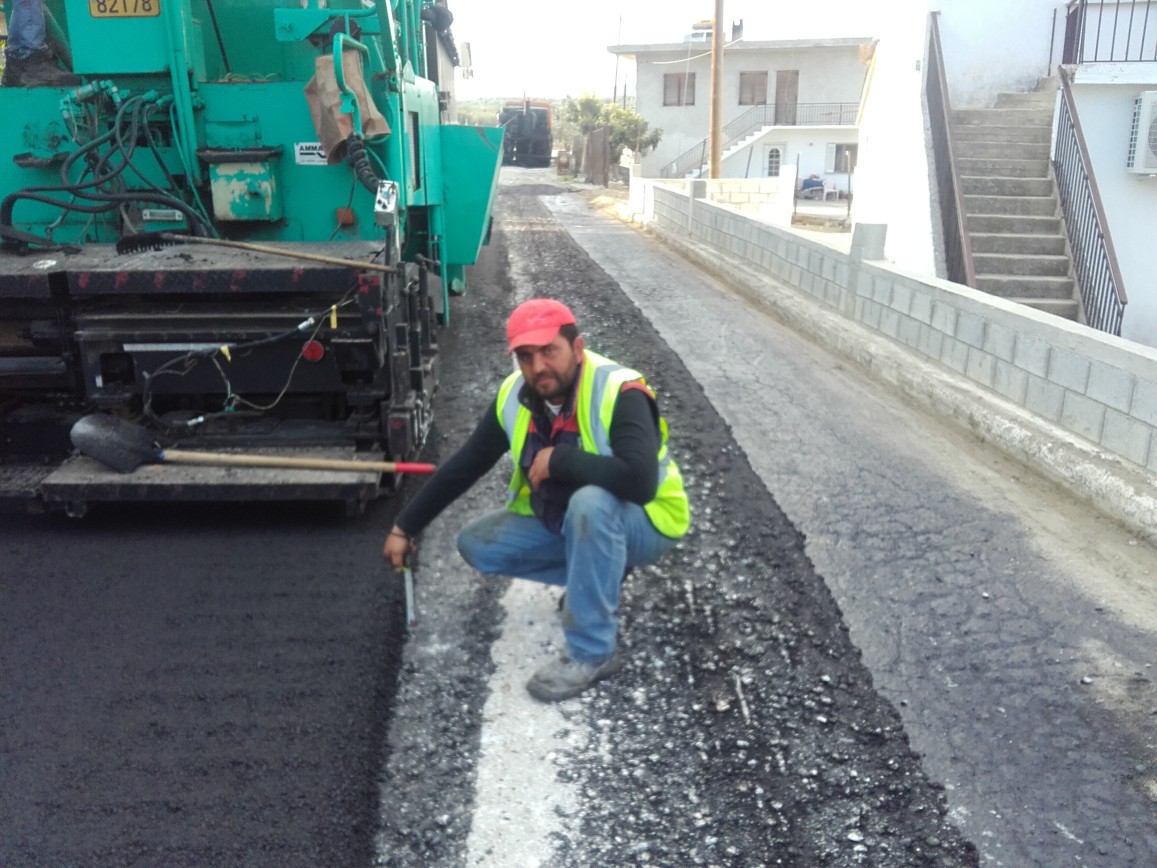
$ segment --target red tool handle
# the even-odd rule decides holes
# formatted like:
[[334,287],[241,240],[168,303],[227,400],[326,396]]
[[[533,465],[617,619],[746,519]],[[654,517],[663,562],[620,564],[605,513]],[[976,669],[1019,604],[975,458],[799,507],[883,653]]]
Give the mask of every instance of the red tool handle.
[[435,464],[426,463],[404,462],[394,462],[394,472],[399,473],[406,473],[427,475],[435,473],[436,468]]

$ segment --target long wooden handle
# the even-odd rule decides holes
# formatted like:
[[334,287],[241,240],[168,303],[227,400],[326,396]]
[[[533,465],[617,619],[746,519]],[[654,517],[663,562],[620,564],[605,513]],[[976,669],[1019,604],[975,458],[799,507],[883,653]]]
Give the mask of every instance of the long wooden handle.
[[336,470],[341,471],[426,474],[432,474],[436,469],[434,464],[406,462],[363,461],[357,460],[226,453],[210,453],[168,449],[157,454],[160,462],[167,463],[226,466],[269,467],[292,469]]
[[214,246],[226,247],[292,258],[321,262],[329,264],[390,273],[395,273],[396,267],[375,263],[279,248],[258,244],[206,237],[181,235],[174,233],[160,233],[163,240],[192,244],[204,244]]

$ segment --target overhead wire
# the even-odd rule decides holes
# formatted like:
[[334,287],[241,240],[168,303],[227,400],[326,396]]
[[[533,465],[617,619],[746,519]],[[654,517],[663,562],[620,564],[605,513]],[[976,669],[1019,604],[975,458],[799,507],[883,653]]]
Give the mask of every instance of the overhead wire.
[[[709,51],[696,55],[691,56],[689,51],[687,57],[669,61],[650,61],[651,65],[668,65],[689,63],[687,62],[709,56],[713,53]],[[744,40],[738,39],[724,44],[723,48],[728,48]]]

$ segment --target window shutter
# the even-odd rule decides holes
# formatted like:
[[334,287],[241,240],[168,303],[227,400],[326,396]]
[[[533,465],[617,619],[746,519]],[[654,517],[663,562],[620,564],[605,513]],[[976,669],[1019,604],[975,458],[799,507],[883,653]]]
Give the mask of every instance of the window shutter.
[[834,143],[828,143],[826,146],[825,171],[827,173],[831,173],[835,172],[835,165],[837,150],[837,145]]
[[668,106],[694,105],[695,89],[695,73],[670,73],[663,76],[664,88],[663,105]]
[[767,90],[767,72],[740,72],[739,105],[761,105],[766,104]]

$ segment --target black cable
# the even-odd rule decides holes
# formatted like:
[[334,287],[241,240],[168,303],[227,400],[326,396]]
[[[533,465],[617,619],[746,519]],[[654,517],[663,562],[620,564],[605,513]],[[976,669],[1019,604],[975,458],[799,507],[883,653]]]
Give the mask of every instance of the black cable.
[[[178,188],[178,183],[166,165],[160,153],[155,131],[149,123],[149,117],[146,117],[145,132],[146,139],[149,149],[170,187],[173,191]],[[152,104],[149,114],[160,109],[156,104]],[[147,183],[149,182],[142,176],[143,180]]]
[[231,74],[231,69],[215,10],[213,0],[205,0],[222,57],[222,61],[227,75]]
[[[145,383],[142,389],[142,411],[148,418],[165,427],[189,427],[185,426],[175,426],[155,414],[152,408],[152,384],[156,377],[166,375],[185,376],[192,371],[198,361],[214,358],[221,348],[215,347],[210,349],[192,350],[167,361],[151,374],[145,374]],[[228,344],[230,355],[252,350],[301,335],[308,326],[317,325],[312,334],[316,335],[326,314],[335,307],[342,307],[349,303],[357,288],[353,287],[336,303],[309,317],[297,326],[280,333],[237,344]],[[213,413],[201,414],[200,418],[209,419],[224,415],[230,411],[221,411]],[[217,366],[225,380],[226,387],[232,396],[232,385]],[[182,371],[169,370],[178,365],[185,365]],[[281,395],[286,391],[283,387]]]
[[363,139],[355,133],[346,140],[347,148],[346,157],[356,177],[369,192],[376,194],[381,180],[374,170]]
[[[175,180],[164,165],[156,146],[149,124],[151,115],[160,108],[156,102],[139,96],[128,99],[118,107],[110,130],[78,148],[63,161],[60,170],[61,184],[30,187],[6,196],[0,203],[0,238],[26,252],[33,247],[58,247],[55,243],[39,236],[16,229],[13,222],[15,204],[22,200],[39,202],[68,211],[91,214],[105,213],[128,203],[152,203],[181,211],[194,235],[213,235],[212,229],[196,209],[177,196],[153,184],[132,161],[142,135],[170,184],[176,189]],[[128,191],[121,176],[130,167],[148,188],[144,191]],[[85,167],[78,180],[72,181],[70,177],[75,166],[83,160]],[[64,202],[48,194],[67,195],[74,201]],[[86,205],[79,203],[77,199],[98,204]],[[112,162],[119,155],[119,165]]]

